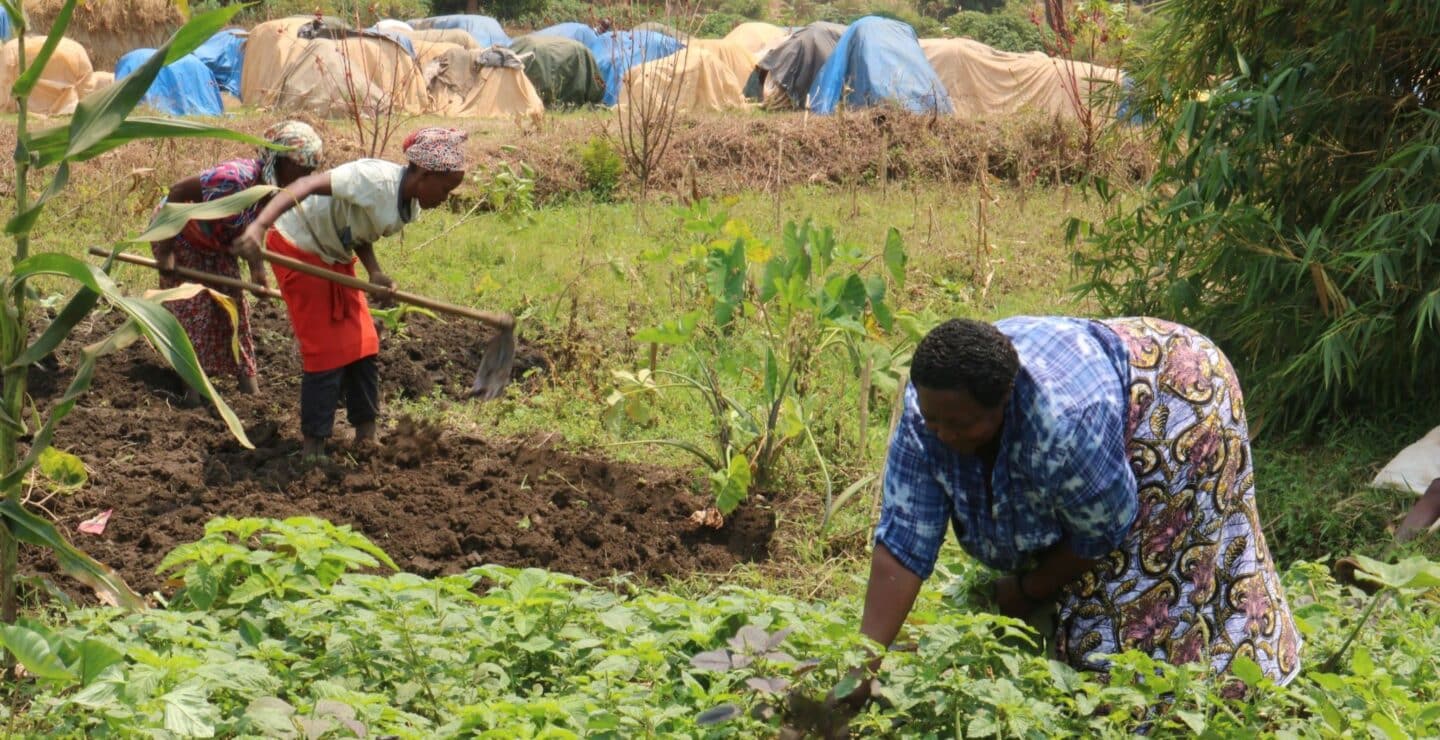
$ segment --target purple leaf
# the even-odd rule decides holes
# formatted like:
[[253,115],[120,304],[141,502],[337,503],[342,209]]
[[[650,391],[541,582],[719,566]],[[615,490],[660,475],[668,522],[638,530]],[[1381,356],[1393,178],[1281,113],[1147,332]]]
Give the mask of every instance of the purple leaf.
[[690,662],[693,667],[700,670],[722,672],[730,670],[733,666],[730,653],[723,649],[719,649],[698,654],[692,657]]
[[770,636],[761,628],[751,625],[742,626],[735,636],[729,640],[729,645],[736,652],[755,654],[763,652],[768,649],[767,644]]
[[734,704],[726,703],[705,711],[696,717],[696,724],[702,726],[715,725],[735,719],[741,715],[741,710]]
[[809,659],[796,664],[794,671],[794,675],[799,676],[808,673],[816,668],[820,665],[820,661],[816,659]]
[[787,636],[793,632],[793,628],[786,628],[769,635],[764,650],[773,650],[781,644]]
[[780,677],[767,678],[763,677],[753,677],[746,680],[746,685],[755,690],[765,694],[774,694],[783,692],[789,687],[790,683],[787,679]]
[[745,654],[731,654],[730,659],[731,659],[732,667],[736,669],[742,669],[751,665],[754,659],[752,656]]
[[793,664],[798,661],[792,656],[782,651],[774,651],[764,654],[763,659],[767,661],[785,664]]

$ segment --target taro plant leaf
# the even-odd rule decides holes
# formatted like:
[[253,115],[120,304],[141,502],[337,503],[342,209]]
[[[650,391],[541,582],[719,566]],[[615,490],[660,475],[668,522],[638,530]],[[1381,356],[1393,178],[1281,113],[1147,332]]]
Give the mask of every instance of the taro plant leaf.
[[204,688],[197,682],[190,682],[181,685],[160,697],[164,714],[164,729],[183,737],[213,737],[218,710],[208,702]]
[[71,120],[69,138],[65,156],[70,157],[87,152],[115,132],[138,103],[162,68],[194,50],[226,25],[232,17],[246,6],[239,4],[232,4],[195,16],[175,33],[168,42],[154,53],[135,71],[113,85],[80,101]]
[[[14,266],[11,281],[17,286],[30,278],[44,274],[63,275],[100,294],[129,317],[129,322],[162,356],[187,384],[199,391],[203,397],[212,401],[234,436],[245,448],[253,448],[238,418],[215,390],[201,368],[190,340],[174,316],[159,303],[124,296],[117,285],[101,270],[73,256],[55,253],[43,253],[32,256]],[[37,438],[31,449],[36,453],[48,443],[48,436],[43,443]],[[15,485],[6,478],[0,485]],[[81,379],[78,371],[72,386]],[[52,422],[58,415],[52,410]],[[23,474],[26,466],[16,471]]]
[[41,48],[29,62],[24,74],[17,79],[11,88],[11,98],[27,98],[41,77],[50,59],[63,38],[77,4],[76,0],[66,0],[60,9]]
[[48,167],[61,161],[78,162],[86,161],[133,141],[143,139],[180,138],[214,138],[274,149],[283,148],[265,139],[241,132],[191,121],[138,116],[126,120],[102,139],[83,151],[68,155],[70,129],[68,124],[37,130],[26,139],[25,148],[35,158],[37,167]]
[[692,666],[699,670],[721,672],[728,671],[733,667],[730,653],[724,648],[700,653],[692,657],[690,661]]
[[903,288],[905,281],[905,270],[907,262],[907,256],[904,250],[902,237],[896,227],[891,227],[887,233],[883,254],[883,261],[891,279],[895,282],[897,289]]
[[89,479],[84,463],[75,455],[51,447],[47,447],[40,452],[38,463],[40,472],[60,490],[74,490],[83,486]]
[[187,222],[213,220],[239,213],[263,198],[279,190],[275,186],[257,185],[242,191],[217,199],[201,203],[189,204],[167,203],[158,212],[145,232],[129,240],[136,243],[161,241],[179,234]]
[[1355,575],[1393,589],[1408,591],[1421,591],[1440,588],[1440,564],[1417,555],[1393,564],[1389,564],[1356,554],[1354,558],[1359,566]]
[[698,726],[710,726],[730,721],[740,717],[742,713],[739,707],[734,704],[726,703],[707,710],[697,716],[695,721]]
[[752,677],[746,680],[746,685],[755,690],[763,694],[776,694],[784,692],[790,685],[789,681],[782,677]]
[[713,472],[711,478],[716,497],[716,508],[724,515],[730,515],[746,497],[751,483],[751,473],[748,459],[743,454],[736,454],[731,457],[727,469]]
[[18,502],[9,499],[0,502],[0,517],[8,521],[11,533],[18,541],[47,548],[52,551],[64,572],[121,606],[130,609],[144,609],[144,601],[129,588],[115,571],[95,560],[70,544],[51,522],[28,511]]
[[0,625],[0,641],[31,674],[47,680],[73,682],[77,678],[63,663],[60,658],[53,650],[43,634],[24,625]]

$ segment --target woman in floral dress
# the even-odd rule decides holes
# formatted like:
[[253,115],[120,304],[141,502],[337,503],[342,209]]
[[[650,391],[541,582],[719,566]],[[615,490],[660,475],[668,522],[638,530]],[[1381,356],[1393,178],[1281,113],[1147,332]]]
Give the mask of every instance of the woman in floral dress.
[[1099,321],[1054,317],[1015,317],[995,323],[950,320],[927,335],[915,352],[903,415],[892,438],[884,480],[884,496],[861,630],[882,645],[894,640],[939,552],[948,525],[971,556],[1005,574],[996,581],[996,606],[1007,615],[1026,618],[1047,610],[1057,617],[1053,644],[1058,657],[1079,669],[1106,670],[1108,655],[1132,649],[1175,663],[1203,661],[1221,673],[1240,655],[1254,661],[1276,682],[1286,683],[1298,673],[1301,642],[1260,525],[1242,394],[1233,368],[1211,341],[1186,327],[1150,318]]
[[[264,136],[273,143],[291,148],[285,151],[263,149],[258,157],[224,161],[211,169],[173,185],[164,203],[196,203],[219,199],[262,183],[283,188],[316,170],[322,151],[321,140],[313,128],[303,122],[289,121],[273,126]],[[231,297],[238,311],[238,326],[234,325],[227,311],[205,294],[165,304],[177,318],[190,338],[203,369],[210,377],[235,376],[242,393],[258,391],[256,359],[250,324],[250,307],[241,290],[217,285],[206,286]],[[190,221],[176,237],[152,244],[152,251],[160,267],[160,288],[171,288],[188,281],[174,273],[176,266],[237,279],[241,277],[238,259],[230,253],[231,243],[252,222],[267,200],[262,200],[238,214],[213,221]],[[263,263],[250,263],[251,282],[267,285]],[[198,401],[198,392],[187,388],[187,400]]]

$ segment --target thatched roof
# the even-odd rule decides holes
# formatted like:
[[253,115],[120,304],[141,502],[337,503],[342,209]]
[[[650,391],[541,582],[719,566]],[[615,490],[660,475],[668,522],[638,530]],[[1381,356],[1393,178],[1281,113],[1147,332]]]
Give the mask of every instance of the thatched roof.
[[[129,31],[163,27],[177,27],[183,21],[172,0],[88,0],[76,8],[67,35],[73,35],[76,30],[89,33]],[[26,0],[25,7],[33,27],[31,32],[45,34],[64,4],[63,0]]]

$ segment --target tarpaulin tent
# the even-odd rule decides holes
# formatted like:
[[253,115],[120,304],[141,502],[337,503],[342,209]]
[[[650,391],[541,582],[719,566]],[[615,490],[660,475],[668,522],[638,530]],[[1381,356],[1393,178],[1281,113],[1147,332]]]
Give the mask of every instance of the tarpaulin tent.
[[634,26],[632,30],[637,31],[645,31],[663,34],[672,38],[684,44],[688,44],[691,39],[690,34],[684,32],[668,24],[656,21],[649,21]]
[[890,103],[897,104],[910,112],[949,114],[954,112],[947,91],[921,49],[915,32],[908,24],[882,17],[868,16],[855,22],[848,28],[810,88],[809,103],[812,113],[831,114],[842,103],[854,109]]
[[287,19],[254,27],[247,43],[246,60],[242,82],[242,92],[247,103],[282,111],[300,110],[324,117],[349,117],[355,105],[369,114],[383,114],[387,111],[416,115],[426,112],[429,102],[424,80],[414,59],[400,45],[383,36],[363,36],[337,39],[302,39],[293,35],[296,26]]
[[793,107],[804,107],[810,89],[819,72],[831,56],[839,41],[846,31],[846,27],[837,23],[817,22],[808,25],[792,34],[763,57],[757,65],[764,90],[755,96],[763,97],[768,108],[783,107],[785,103]]
[[413,31],[408,34],[414,44],[417,55],[422,54],[422,47],[427,44],[431,44],[439,42],[454,44],[466,49],[473,49],[484,48],[468,33],[459,29],[427,29]]
[[773,46],[788,36],[790,32],[784,28],[767,23],[754,21],[740,23],[725,36],[724,40],[737,43],[758,60],[762,51]]
[[599,37],[596,46],[591,48],[592,53],[605,81],[605,105],[615,105],[618,101],[624,73],[635,66],[668,57],[683,47],[677,40],[663,34],[646,31],[610,32]]
[[604,82],[592,53],[580,42],[561,37],[526,35],[513,40],[510,48],[524,58],[525,72],[547,108],[570,106],[599,105],[604,99]]
[[[71,39],[62,38],[54,53],[42,71],[40,78],[28,97],[29,112],[45,115],[68,115],[74,112],[76,104],[95,84],[92,78],[94,71],[85,48]],[[0,104],[0,110],[15,111],[15,98],[8,93],[18,75],[19,63],[19,39],[10,39],[0,50],[0,88],[6,92]],[[38,36],[26,36],[26,58],[32,62],[44,43],[46,38]]]
[[410,21],[410,25],[416,30],[439,29],[460,29],[470,34],[482,48],[494,45],[508,46],[510,39],[498,21],[491,17],[478,15],[445,15]]
[[926,56],[947,90],[957,116],[969,118],[1008,114],[1024,109],[1040,110],[1052,115],[1073,118],[1077,116],[1077,103],[1099,100],[1092,94],[1106,86],[1120,83],[1122,76],[1121,70],[1049,57],[1039,52],[1021,54],[1001,51],[969,39],[926,39],[919,42]]
[[8,40],[12,34],[9,17],[8,13],[0,9],[0,40]]
[[558,24],[533,32],[530,36],[550,36],[566,38],[582,43],[593,52],[599,41],[599,34],[586,24],[575,22],[566,22]]
[[742,88],[751,75],[755,68],[756,60],[744,47],[737,43],[721,39],[693,39],[686,45],[692,49],[702,49],[712,55],[729,69]]
[[[188,54],[161,68],[140,102],[144,105],[166,114],[176,116],[219,116],[224,114],[224,106],[220,94],[220,87],[210,70],[203,62],[192,54]],[[115,71],[116,79],[123,79],[142,65],[155,53],[155,49],[135,49],[118,59]]]
[[516,116],[533,117],[543,115],[544,105],[523,69],[523,63],[508,49],[493,47],[485,50],[452,49],[430,64],[426,70],[432,103],[431,114],[453,117],[512,118]]
[[625,74],[619,105],[623,107],[643,100],[658,105],[672,106],[681,111],[720,111],[743,108],[745,104],[741,84],[725,63],[708,51],[692,46],[668,57],[636,66]]
[[383,30],[376,27],[372,27],[361,33],[366,34],[374,34],[388,38],[395,42],[403,48],[414,58],[417,54],[413,44],[410,35],[402,31],[394,30]]
[[245,32],[237,29],[225,29],[215,34],[192,53],[198,59],[209,69],[222,90],[238,98],[241,92],[241,81],[244,56]]
[[372,26],[372,30],[384,33],[399,33],[408,35],[414,32],[415,29],[409,24],[403,21],[392,19],[383,19],[378,21]]

